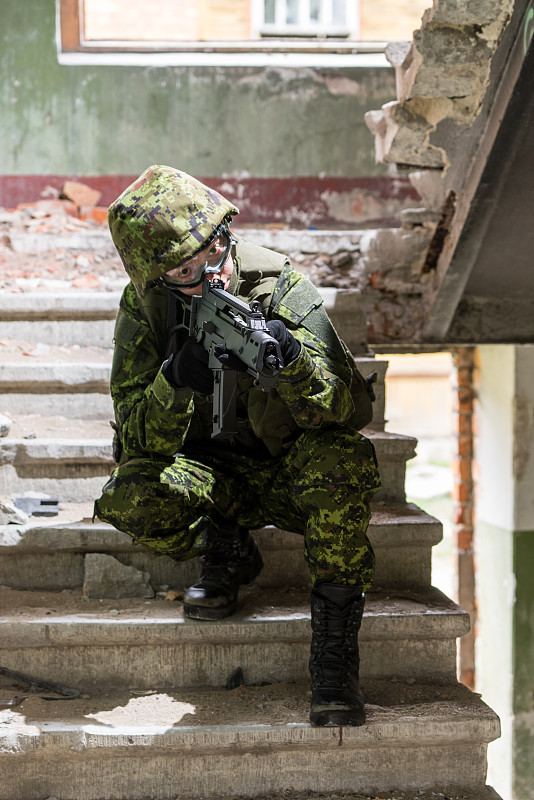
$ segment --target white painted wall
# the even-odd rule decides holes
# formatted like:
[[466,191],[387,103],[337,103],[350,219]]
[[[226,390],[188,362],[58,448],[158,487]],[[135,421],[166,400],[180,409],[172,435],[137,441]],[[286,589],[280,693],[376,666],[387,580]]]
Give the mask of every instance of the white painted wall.
[[478,469],[476,512],[476,534],[478,633],[476,642],[477,664],[477,690],[501,718],[502,734],[500,739],[489,745],[489,768],[488,781],[505,800],[513,800],[512,786],[514,769],[514,727],[513,702],[514,680],[514,609],[516,597],[516,580],[514,570],[514,538],[517,531],[534,531],[534,345],[479,347],[478,398],[476,419],[477,429],[475,452]]

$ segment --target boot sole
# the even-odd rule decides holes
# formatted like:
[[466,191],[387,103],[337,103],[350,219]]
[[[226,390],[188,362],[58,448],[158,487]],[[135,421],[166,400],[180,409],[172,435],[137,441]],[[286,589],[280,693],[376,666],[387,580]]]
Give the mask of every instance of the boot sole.
[[363,725],[366,719],[365,715],[365,711],[362,709],[353,711],[333,710],[327,710],[310,713],[310,722],[313,727],[358,727]]
[[198,605],[188,605],[184,604],[183,609],[185,617],[192,619],[211,621],[223,619],[234,614],[237,608],[237,601],[235,604],[231,604],[223,607],[210,607]]

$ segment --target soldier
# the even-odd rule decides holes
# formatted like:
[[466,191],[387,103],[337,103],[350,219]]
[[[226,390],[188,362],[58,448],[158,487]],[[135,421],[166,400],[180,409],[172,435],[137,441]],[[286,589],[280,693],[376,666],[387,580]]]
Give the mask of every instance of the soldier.
[[[185,173],[166,166],[150,166],[109,208],[108,218],[113,240],[131,281],[122,294],[115,330],[111,388],[115,412],[114,448],[117,465],[95,505],[95,514],[151,551],[180,561],[201,556],[201,577],[184,595],[184,616],[209,621],[226,617],[236,610],[239,587],[253,582],[263,568],[262,555],[249,530],[270,524],[302,534],[313,587],[311,597],[312,637],[310,663],[312,690],[310,721],[313,726],[362,725],[366,717],[359,682],[358,634],[364,606],[364,593],[373,581],[374,557],[366,532],[370,516],[369,501],[380,485],[373,445],[357,431],[372,420],[371,403],[365,382],[322,307],[321,297],[305,277],[293,270],[285,256],[246,242],[228,228],[238,209],[228,200]],[[237,434],[229,440],[211,440],[213,377],[204,348],[179,327],[191,295],[202,293],[202,281],[220,277],[228,291],[248,303],[259,300],[271,335],[279,342],[284,364],[276,390],[262,392],[247,373],[238,373]],[[227,353],[220,356],[229,368],[239,369],[239,359]]]

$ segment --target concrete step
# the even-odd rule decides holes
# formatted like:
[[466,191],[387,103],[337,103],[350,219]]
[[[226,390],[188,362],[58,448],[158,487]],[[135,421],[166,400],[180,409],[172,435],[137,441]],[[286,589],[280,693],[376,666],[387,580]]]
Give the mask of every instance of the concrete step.
[[57,346],[27,341],[3,340],[0,349],[0,378],[1,412],[13,416],[32,414],[92,419],[97,418],[108,420],[113,417],[113,410],[109,389],[112,353],[110,348],[71,346]]
[[[186,686],[224,686],[234,670],[241,667],[247,683],[299,680],[306,676],[310,639],[309,589],[268,590],[254,586],[242,588],[238,612],[228,619],[214,622],[184,620],[181,603],[155,599],[102,600],[84,597],[79,589],[61,593],[31,592],[0,589],[3,613],[0,623],[0,663],[4,667],[85,691],[116,689],[168,689]],[[362,676],[372,677],[439,678],[453,683],[456,679],[456,638],[469,632],[469,616],[435,588],[419,592],[369,593],[360,635]]]
[[[102,553],[114,556],[121,562],[148,573],[151,585],[156,590],[164,584],[181,590],[197,580],[200,571],[198,559],[179,564],[170,558],[153,556],[140,545],[133,546],[130,537],[101,522],[91,523],[92,504],[62,504],[57,518],[30,517],[26,525],[0,525],[0,585],[18,589],[42,589],[50,591],[78,588],[83,585],[85,554]],[[442,539],[442,524],[413,505],[388,506],[375,503],[368,534],[376,555],[375,587],[420,588],[431,586],[431,548]],[[254,533],[263,553],[265,567],[256,582],[261,586],[309,585],[309,572],[303,556],[303,540],[300,535],[269,527]]]
[[[15,340],[2,340],[0,351],[0,378],[1,412],[13,415],[27,414],[58,415],[76,418],[109,418],[113,416],[109,387],[111,371],[112,349],[104,347],[72,345],[63,346]],[[383,430],[384,426],[386,362],[372,357],[359,356],[355,359],[365,378],[373,372],[377,373],[377,380],[374,386],[375,395],[373,429]]]
[[[98,497],[102,486],[114,465],[112,458],[111,429],[105,420],[70,419],[63,417],[43,417],[39,415],[23,415],[15,417],[13,426],[8,436],[0,440],[0,495],[17,496],[28,490],[55,496],[65,501],[83,501]],[[405,498],[404,485],[406,461],[415,455],[416,440],[411,437],[369,429],[368,433],[374,443],[380,468],[383,486],[377,498],[390,502],[402,502]]]
[[294,791],[348,792],[352,798],[365,792],[379,797],[390,791],[423,792],[441,786],[464,790],[447,796],[469,797],[485,785],[487,743],[499,736],[499,721],[493,712],[465,687],[434,682],[410,685],[376,681],[366,683],[368,722],[360,728],[312,728],[308,723],[308,681],[292,684],[279,683],[267,687],[243,686],[233,690],[181,690],[172,694],[158,693],[91,695],[76,699],[51,701],[30,697],[17,706],[0,711],[0,766],[3,776],[0,800],[39,800],[49,796],[81,800],[131,800],[216,797],[259,796],[283,790],[285,799]]
[[[54,345],[88,345],[102,347],[112,347],[114,322],[122,291],[73,291],[35,292],[27,291],[22,293],[0,292],[0,320],[4,337],[22,340],[32,340]],[[361,293],[357,290],[339,289],[332,287],[317,287],[323,299],[325,307],[336,328],[352,352],[358,354],[367,352],[367,325]]]
[[92,292],[70,291],[61,293],[55,292],[48,293],[44,292],[0,293],[0,319],[2,326],[2,335],[11,340],[39,342],[56,346],[78,346],[112,347],[114,324],[120,298],[121,292]]

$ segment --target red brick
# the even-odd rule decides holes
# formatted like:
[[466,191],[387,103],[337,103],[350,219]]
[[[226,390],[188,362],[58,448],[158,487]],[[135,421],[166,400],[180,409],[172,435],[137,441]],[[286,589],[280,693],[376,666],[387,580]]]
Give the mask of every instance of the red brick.
[[459,527],[456,531],[457,545],[458,550],[463,551],[471,551],[473,544],[473,530],[472,526],[464,526]]
[[101,225],[107,224],[107,220],[108,208],[101,206],[84,206],[80,208],[80,217],[85,220],[92,220],[97,222]]
[[99,287],[101,283],[99,276],[93,273],[88,273],[79,277],[72,281],[72,286],[76,288],[90,289]]
[[460,435],[457,439],[457,456],[464,458],[471,458],[473,454],[473,440],[471,436],[465,435]]
[[453,486],[452,495],[455,500],[461,503],[467,503],[471,501],[473,493],[472,490],[472,486],[468,486],[464,483],[458,483]]
[[472,431],[472,425],[473,415],[460,412],[457,416],[456,429],[459,435],[470,435]]
[[464,503],[455,506],[453,516],[453,521],[455,525],[471,525],[472,521],[472,509],[470,504]]
[[79,208],[85,206],[96,206],[101,196],[101,192],[81,183],[73,181],[68,181],[63,184],[60,196],[73,201]]

